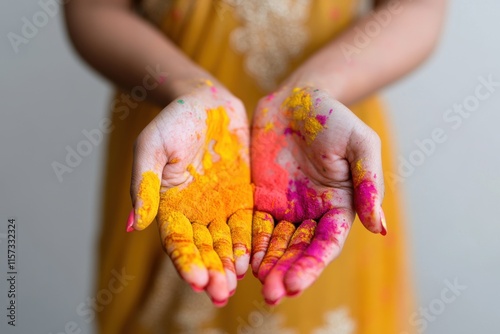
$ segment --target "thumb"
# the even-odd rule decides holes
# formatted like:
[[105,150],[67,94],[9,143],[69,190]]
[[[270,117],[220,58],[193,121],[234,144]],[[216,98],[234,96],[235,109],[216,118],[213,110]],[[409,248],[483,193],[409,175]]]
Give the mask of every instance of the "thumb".
[[163,148],[163,143],[157,130],[153,127],[147,126],[139,136],[135,144],[134,151],[134,157],[130,192],[133,205],[133,209],[129,216],[127,224],[127,232],[131,232],[135,230],[142,230],[149,226],[155,218],[158,211],[160,196],[160,189],[163,169],[167,162],[167,156]]
[[365,228],[374,233],[379,233],[386,236],[387,229],[383,210],[381,206],[384,195],[384,182],[381,157],[381,142],[379,137],[373,130],[362,122],[353,132],[349,141],[347,150],[354,190],[354,201],[355,209],[359,217]]

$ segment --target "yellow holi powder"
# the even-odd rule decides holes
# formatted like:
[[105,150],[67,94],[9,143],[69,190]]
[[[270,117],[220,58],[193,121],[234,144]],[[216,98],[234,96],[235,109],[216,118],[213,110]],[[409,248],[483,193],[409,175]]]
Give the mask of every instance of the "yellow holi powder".
[[233,255],[233,250],[231,238],[231,234],[230,229],[228,225],[225,221],[215,221],[209,224],[208,229],[212,237],[213,241],[213,246],[215,250],[221,259],[223,263],[227,261],[227,262],[231,262],[234,260]]
[[194,237],[194,243],[199,250],[204,263],[208,270],[214,270],[223,272],[223,268],[222,263],[218,255],[215,251],[213,247],[212,237],[209,232],[206,226],[198,224],[192,224],[193,233]]
[[152,171],[148,171],[143,173],[139,188],[138,197],[140,204],[139,208],[137,209],[138,219],[136,225],[136,230],[141,230],[147,227],[154,219],[156,215],[160,196],[159,194],[160,186],[160,180],[156,174]]
[[230,217],[228,225],[229,225],[231,232],[231,236],[233,244],[234,255],[237,257],[250,253],[251,245],[252,214],[252,210],[239,210]]
[[274,124],[271,122],[267,122],[269,123],[266,123],[264,130],[267,132],[273,129],[274,128]]
[[201,268],[204,266],[200,256],[199,252],[194,243],[194,236],[190,221],[183,215],[177,212],[171,212],[167,215],[164,215],[159,221],[161,237],[165,250],[170,256],[173,262],[178,269],[185,272],[189,271],[193,266],[197,266]]
[[316,113],[314,109],[310,94],[303,89],[298,88],[294,88],[292,94],[286,98],[282,105],[283,108],[289,113],[290,121],[290,128],[294,131],[301,133],[304,137],[308,146],[314,141],[316,137],[325,127],[316,118]]
[[361,183],[365,176],[366,172],[363,166],[362,161],[360,158],[355,164],[353,176],[353,179],[354,187],[356,187]]
[[273,218],[270,214],[261,212],[255,212],[253,218],[252,230],[252,234],[253,252],[265,251],[267,250],[268,242],[272,234],[274,227],[274,222]]

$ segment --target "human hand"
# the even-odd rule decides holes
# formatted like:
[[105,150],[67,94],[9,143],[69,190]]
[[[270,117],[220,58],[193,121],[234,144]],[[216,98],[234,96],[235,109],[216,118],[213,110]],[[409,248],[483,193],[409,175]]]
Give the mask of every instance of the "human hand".
[[252,179],[255,185],[255,209],[253,223],[252,270],[263,284],[263,295],[268,304],[277,304],[285,295],[292,296],[300,293],[312,284],[328,264],[340,254],[356,213],[365,227],[372,232],[386,234],[385,220],[381,204],[384,190],[379,137],[347,108],[323,91],[307,87],[293,89],[285,88],[262,99],[257,107],[252,128],[251,157],[252,165]]
[[131,213],[127,227],[128,231],[145,229],[156,217],[163,246],[181,277],[197,291],[205,290],[216,306],[222,306],[236,289],[237,279],[243,277],[249,266],[253,199],[248,157],[249,131],[247,118],[243,104],[223,88],[206,81],[186,95],[180,97],[166,107],[140,134],[135,145],[131,192],[134,209]]

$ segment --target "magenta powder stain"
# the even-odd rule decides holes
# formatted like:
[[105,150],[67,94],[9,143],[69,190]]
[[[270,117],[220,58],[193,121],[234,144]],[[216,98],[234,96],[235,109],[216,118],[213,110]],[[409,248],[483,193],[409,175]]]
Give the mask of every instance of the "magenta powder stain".
[[284,134],[287,135],[292,135],[294,134],[301,138],[303,140],[305,140],[305,136],[298,130],[294,130],[289,127],[287,127],[286,129],[285,127]]
[[322,269],[326,263],[332,256],[339,255],[334,253],[339,252],[347,236],[350,226],[346,220],[344,213],[339,209],[332,209],[321,219],[316,228],[314,236],[311,243],[300,260],[300,266],[304,269],[308,268],[308,269],[313,271]]
[[[374,212],[375,206],[375,200],[377,197],[378,193],[374,183],[366,180],[363,180],[355,189],[355,200],[356,210],[361,220],[364,222],[370,221],[371,216]],[[372,224],[376,224],[373,221]]]
[[322,115],[317,115],[316,117],[316,121],[317,119],[319,123],[323,126],[325,125],[328,118],[326,117],[328,116]]

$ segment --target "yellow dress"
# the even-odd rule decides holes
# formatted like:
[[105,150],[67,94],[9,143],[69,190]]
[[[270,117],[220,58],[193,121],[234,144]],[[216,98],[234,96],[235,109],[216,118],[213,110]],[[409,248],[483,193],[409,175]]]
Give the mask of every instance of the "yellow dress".
[[[161,109],[147,103],[141,103],[125,118],[119,113],[113,113],[113,130],[110,135],[104,189],[102,232],[100,241],[97,291],[97,326],[101,334],[125,333],[285,333],[386,334],[415,332],[409,323],[413,307],[413,293],[407,261],[406,245],[400,211],[400,192],[387,185],[383,206],[388,224],[388,235],[384,237],[367,232],[357,219],[339,258],[329,265],[314,285],[297,298],[286,298],[278,307],[266,307],[261,295],[261,284],[249,273],[238,285],[237,291],[225,308],[214,308],[204,293],[196,294],[179,278],[167,256],[163,253],[157,228],[153,225],[143,232],[125,233],[125,224],[131,205],[129,194],[133,143],[140,132]],[[245,103],[250,113],[259,100],[299,64],[349,25],[357,14],[358,2],[348,0],[293,0],[289,1],[225,0],[178,1],[144,0],[140,5],[142,14],[153,22],[188,56],[214,75]],[[381,103],[375,96],[350,107],[359,117],[379,134],[383,143],[383,163],[386,173],[395,170],[392,143]],[[121,281],[122,289],[112,289],[112,298],[103,298],[118,272],[126,273],[128,279]]]

